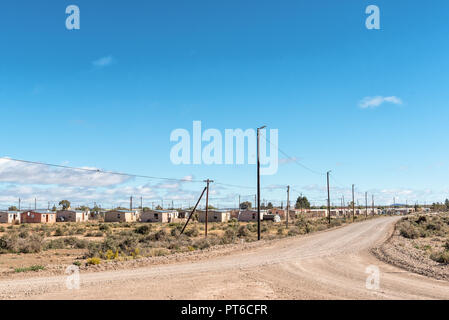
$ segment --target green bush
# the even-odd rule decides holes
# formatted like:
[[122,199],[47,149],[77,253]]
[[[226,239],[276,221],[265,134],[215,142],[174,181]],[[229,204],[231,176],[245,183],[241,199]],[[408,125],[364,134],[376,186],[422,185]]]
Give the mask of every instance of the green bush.
[[189,237],[197,237],[199,234],[199,232],[197,228],[196,227],[192,227],[192,228],[185,230],[185,234]]
[[142,235],[146,235],[150,233],[151,229],[151,225],[147,224],[139,226],[135,229],[135,233],[142,234]]
[[33,266],[22,268],[17,268],[13,270],[17,273],[27,272],[31,271],[36,272],[40,270],[44,270],[45,268],[44,266],[38,265],[33,265]]

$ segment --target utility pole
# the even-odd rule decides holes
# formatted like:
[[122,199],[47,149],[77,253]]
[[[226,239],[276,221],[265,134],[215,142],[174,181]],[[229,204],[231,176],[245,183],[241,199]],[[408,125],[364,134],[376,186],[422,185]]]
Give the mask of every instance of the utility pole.
[[331,222],[331,215],[330,198],[330,194],[329,179],[329,175],[331,171],[328,171],[327,174],[327,184],[328,200],[328,221],[330,225]]
[[133,200],[133,198],[131,195],[130,200],[130,211],[132,211],[133,207],[133,202],[132,204]]
[[343,214],[346,218],[346,208],[344,195],[342,196],[343,206]]
[[289,198],[290,186],[287,186],[287,202],[286,219],[286,226],[288,229],[289,225]]
[[260,130],[265,128],[267,126],[263,126],[259,128],[257,128],[257,209],[258,229],[258,240],[262,239],[261,238],[261,229],[260,218],[261,220],[260,213]]
[[238,200],[239,198],[238,203],[238,209],[240,212],[241,201],[241,197],[239,194]]
[[367,192],[365,192],[365,196],[366,208],[366,214],[365,215],[367,219],[368,213],[368,203],[367,196]]
[[141,195],[140,200],[141,204],[140,206],[142,213],[143,211],[143,198]]
[[34,205],[35,208],[35,212],[37,209],[37,200],[35,197],[34,201],[35,199],[35,207]]
[[206,202],[205,219],[205,238],[207,238],[208,226],[208,209],[209,191],[209,184],[215,181],[208,179],[207,180],[203,181],[207,183],[206,190]]
[[355,204],[354,191],[354,187],[355,187],[353,183],[352,188],[352,217],[354,219],[352,219],[354,223],[355,215]]
[[21,198],[19,198],[19,211],[21,211]]
[[372,195],[372,214],[375,215],[374,204],[374,195]]

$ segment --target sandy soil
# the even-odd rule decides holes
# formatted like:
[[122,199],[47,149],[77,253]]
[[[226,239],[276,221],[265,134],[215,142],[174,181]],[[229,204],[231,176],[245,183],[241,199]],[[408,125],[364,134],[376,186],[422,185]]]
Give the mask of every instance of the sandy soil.
[[[344,227],[303,237],[288,238],[223,256],[219,256],[198,260],[124,270],[89,273],[81,272],[81,286],[79,290],[68,290],[65,285],[66,278],[62,276],[41,277],[0,281],[0,297],[4,299],[194,299],[449,299],[449,282],[434,279],[408,272],[380,261],[369,252],[374,248],[379,246],[388,239],[393,231],[394,224],[399,219],[395,217],[386,217],[348,225]],[[376,265],[380,270],[380,286],[378,290],[368,290],[365,285],[367,277],[366,267]]]

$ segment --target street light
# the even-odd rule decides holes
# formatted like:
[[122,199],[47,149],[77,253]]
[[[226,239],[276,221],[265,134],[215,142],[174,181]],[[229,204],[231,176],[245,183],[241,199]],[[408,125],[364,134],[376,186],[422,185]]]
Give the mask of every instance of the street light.
[[261,238],[261,234],[260,215],[260,145],[260,130],[261,130],[267,127],[265,125],[257,129],[257,209],[258,229],[258,240],[262,239]]

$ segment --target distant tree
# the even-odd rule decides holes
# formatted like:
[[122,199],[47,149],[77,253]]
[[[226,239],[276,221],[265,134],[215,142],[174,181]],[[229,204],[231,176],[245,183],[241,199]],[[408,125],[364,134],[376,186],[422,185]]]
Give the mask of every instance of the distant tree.
[[266,207],[268,209],[273,209],[273,204],[270,202],[269,202]]
[[149,207],[145,207],[144,206],[143,211],[146,212],[150,211],[150,208]]
[[446,210],[449,210],[449,199],[446,199],[445,202]]
[[69,209],[71,205],[70,201],[66,200],[63,200],[59,202],[59,206],[62,206],[62,209],[65,210]]
[[78,210],[83,211],[90,211],[90,208],[86,206],[80,206],[76,209]]
[[210,205],[208,205],[208,209],[216,209],[214,206]]
[[54,205],[52,209],[53,212],[56,212],[57,210],[56,206]]
[[244,202],[243,201],[240,205],[240,209],[244,210],[251,209],[252,207],[252,203],[248,201]]
[[297,199],[295,207],[297,209],[310,209],[310,203],[306,197],[299,196]]
[[8,211],[18,211],[18,208],[15,206],[10,206],[8,209]]
[[163,209],[159,204],[156,208],[156,210],[163,210]]

